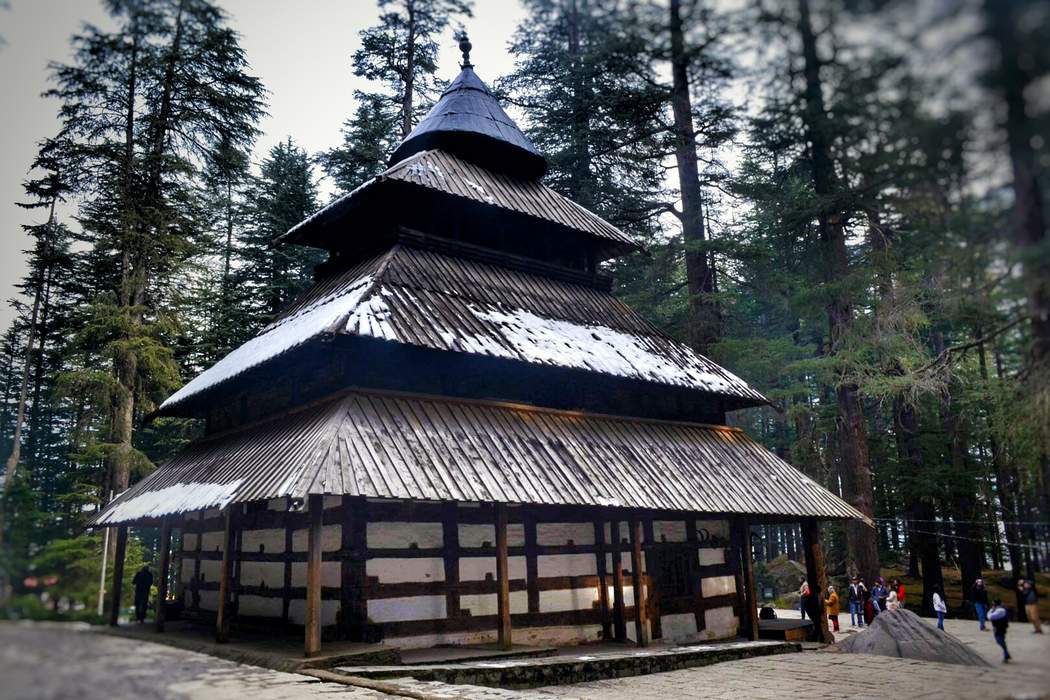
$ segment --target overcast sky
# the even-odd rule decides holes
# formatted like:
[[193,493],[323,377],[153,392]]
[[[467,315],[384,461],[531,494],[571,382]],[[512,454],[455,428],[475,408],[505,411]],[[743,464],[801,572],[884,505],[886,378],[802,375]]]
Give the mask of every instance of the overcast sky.
[[[229,13],[232,26],[239,31],[251,68],[270,92],[268,116],[260,123],[263,133],[255,153],[262,153],[289,135],[311,154],[338,143],[341,124],[352,111],[352,91],[363,85],[350,74],[350,56],[358,44],[358,31],[375,23],[378,14],[374,0],[218,0]],[[13,285],[24,273],[23,250],[29,243],[21,227],[46,215],[21,209],[14,204],[22,198],[21,184],[39,141],[57,132],[56,103],[39,96],[47,87],[47,62],[66,61],[70,58],[69,39],[85,21],[107,26],[107,19],[98,0],[11,0],[9,9],[0,9],[0,35],[5,40],[0,52],[0,264],[0,326],[6,327],[14,313],[7,301],[16,291]],[[472,59],[480,76],[490,82],[513,67],[506,43],[524,14],[516,0],[483,0],[476,3],[475,16],[465,22],[473,43]],[[449,35],[440,57],[440,76],[450,80],[458,70],[459,52]]]

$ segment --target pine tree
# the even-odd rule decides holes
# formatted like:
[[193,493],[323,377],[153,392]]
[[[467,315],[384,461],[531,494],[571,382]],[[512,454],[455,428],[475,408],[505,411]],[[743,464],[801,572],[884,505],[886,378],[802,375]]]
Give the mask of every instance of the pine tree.
[[166,2],[112,2],[109,9],[121,24],[119,32],[109,34],[90,26],[74,40],[77,50],[73,65],[55,65],[52,95],[62,102],[63,138],[70,142],[83,167],[96,175],[88,181],[84,222],[97,253],[98,275],[108,287],[92,302],[93,315],[82,339],[100,345],[113,366],[108,444],[108,486],[118,492],[128,486],[133,465],[145,461],[132,445],[136,413],[175,384],[177,372],[166,337],[172,329],[170,315],[163,310],[164,295],[172,293],[167,281],[194,251],[196,224],[191,184],[205,158],[217,148],[248,145],[256,135],[255,122],[262,113],[262,86],[246,72],[245,59],[234,32],[225,26],[221,11],[205,0],[181,0]]
[[275,316],[311,283],[313,268],[323,260],[323,254],[313,249],[289,245],[273,246],[275,239],[314,212],[317,207],[317,188],[308,154],[289,138],[273,147],[261,166],[261,173],[255,180],[248,198],[251,203],[251,216],[248,229],[242,234],[239,247],[240,266],[236,272],[237,287],[242,291],[244,319],[237,324],[238,329],[249,336]]
[[398,142],[408,136],[414,125],[436,99],[442,82],[436,75],[439,43],[451,22],[472,15],[472,0],[378,0],[380,19],[378,24],[360,33],[361,46],[352,54],[353,75],[381,85],[378,91],[355,91],[356,108],[353,116],[344,123],[342,144],[319,155],[318,161],[341,193],[349,192],[382,170]]

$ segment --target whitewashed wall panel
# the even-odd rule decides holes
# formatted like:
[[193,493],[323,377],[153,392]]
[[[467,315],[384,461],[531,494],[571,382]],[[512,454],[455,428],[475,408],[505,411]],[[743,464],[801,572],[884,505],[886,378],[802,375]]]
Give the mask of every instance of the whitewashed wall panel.
[[424,549],[443,547],[443,527],[441,522],[414,522],[392,521],[390,522],[368,522],[367,527],[367,547],[377,549],[391,548],[400,549],[406,549],[414,547]]
[[370,577],[377,577],[380,583],[424,582],[445,580],[444,569],[444,560],[440,558],[374,558],[367,561],[366,566],[366,574]]
[[376,623],[410,620],[421,620],[438,619],[447,617],[446,598],[443,594],[438,596],[421,596],[368,600],[368,615]]

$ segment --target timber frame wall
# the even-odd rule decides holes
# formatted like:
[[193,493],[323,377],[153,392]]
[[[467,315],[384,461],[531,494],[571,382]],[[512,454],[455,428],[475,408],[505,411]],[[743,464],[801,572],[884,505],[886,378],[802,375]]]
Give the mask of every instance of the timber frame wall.
[[[741,567],[741,525],[726,518],[613,508],[526,505],[506,507],[510,623],[515,643],[566,644],[603,638],[638,641],[633,580],[631,522],[638,521],[647,628],[642,633],[655,638],[725,638],[746,632],[748,605],[739,592],[746,589],[747,567]],[[495,505],[378,500],[346,496],[327,496],[323,499],[320,618],[324,638],[371,642],[388,641],[402,647],[494,641],[499,627]],[[236,625],[272,627],[276,618],[288,633],[301,632],[306,618],[307,542],[309,515],[305,507],[296,512],[287,498],[232,506],[235,552],[231,568],[230,605]],[[209,620],[217,608],[225,522],[218,509],[186,515],[182,521],[180,589],[189,615]],[[661,596],[660,570],[680,572],[675,597]]]

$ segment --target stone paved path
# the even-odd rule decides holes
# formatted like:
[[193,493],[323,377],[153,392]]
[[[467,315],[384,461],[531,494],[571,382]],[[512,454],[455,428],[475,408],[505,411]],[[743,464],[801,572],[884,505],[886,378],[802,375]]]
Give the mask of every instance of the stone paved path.
[[979,633],[976,622],[963,620],[947,620],[946,629],[995,665],[991,670],[866,655],[841,654],[825,651],[750,659],[663,674],[536,689],[558,697],[587,699],[634,698],[641,700],[669,700],[673,698],[721,699],[807,698],[817,700],[827,699],[874,700],[925,698],[1050,698],[1050,632],[1035,636],[1028,625],[1012,624],[1006,638],[1015,661],[1008,666],[1001,665],[1001,654],[990,632]]
[[909,700],[919,698],[1050,698],[1050,634],[1033,635],[1028,627],[1012,624],[1008,640],[1017,662],[1004,667],[990,633],[979,633],[974,622],[948,620],[947,629],[997,665],[990,670],[873,656],[844,654],[822,651],[749,659],[666,673],[523,691],[437,684],[405,679],[383,681],[386,693],[248,666],[166,646],[118,638],[67,625],[0,623],[0,700],[67,700],[181,700],[188,698],[207,700],[315,700],[319,698],[362,700],[394,700],[397,696],[465,700],[614,700],[618,698],[644,700],[674,700],[678,698],[753,699],[805,697],[809,700]]
[[392,700],[389,695],[368,690],[321,682],[311,677],[248,666],[162,645],[135,641],[97,633],[85,625],[12,623],[0,622],[0,700],[312,700],[319,698],[358,700]]

